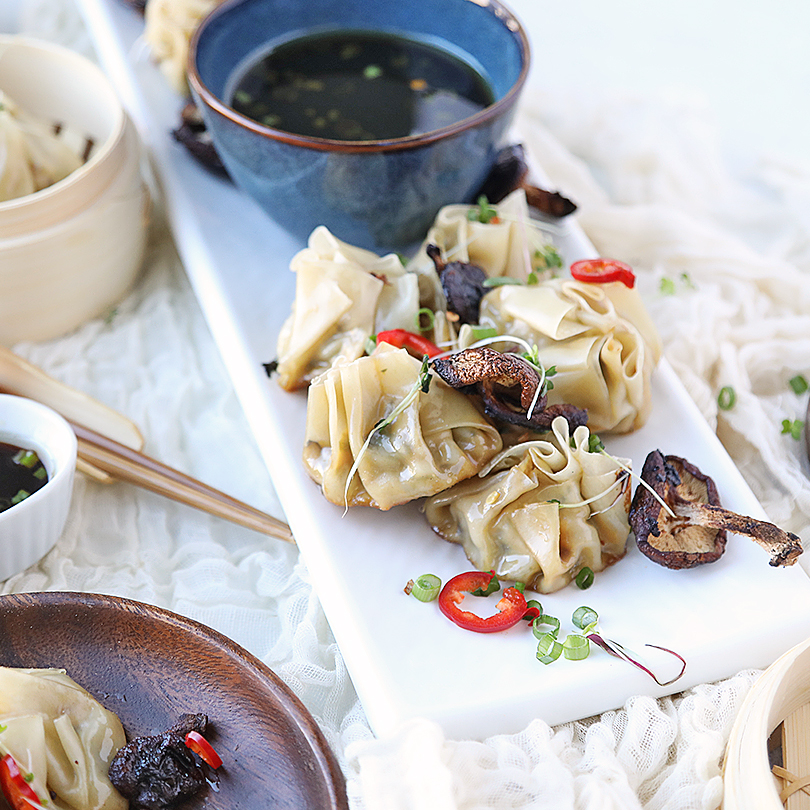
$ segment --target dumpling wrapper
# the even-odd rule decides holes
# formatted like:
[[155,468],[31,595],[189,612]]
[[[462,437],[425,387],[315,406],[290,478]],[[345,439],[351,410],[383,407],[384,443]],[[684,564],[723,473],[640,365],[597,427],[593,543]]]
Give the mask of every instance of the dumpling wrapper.
[[606,454],[588,452],[590,431],[582,425],[570,437],[567,420],[558,416],[547,439],[519,444],[502,452],[477,476],[427,500],[424,513],[430,525],[443,539],[461,544],[472,564],[481,571],[493,570],[501,578],[520,581],[540,593],[550,593],[565,587],[585,565],[598,573],[624,556],[629,530],[630,487],[624,470]]
[[308,246],[293,257],[290,267],[296,274],[296,292],[291,314],[282,327],[277,344],[279,384],[286,390],[295,390],[306,386],[316,376],[332,366],[351,362],[364,354],[367,339],[376,332],[395,328],[414,329],[419,305],[418,278],[406,272],[398,257],[392,254],[380,257],[372,252],[343,243],[322,226],[309,235]]
[[[303,457],[308,474],[320,485],[327,500],[341,506],[366,505],[386,510],[396,505],[439,492],[478,472],[502,447],[501,436],[465,395],[451,388],[434,375],[428,393],[422,393],[388,426],[376,432],[364,450],[365,441],[379,421],[388,417],[412,390],[420,377],[421,363],[404,350],[381,344],[372,355],[331,369],[314,380],[309,387],[305,443]],[[347,491],[347,482],[356,460],[357,464]]]
[[443,260],[447,262],[458,261],[477,265],[490,277],[506,277],[526,281],[530,272],[538,269],[537,252],[544,253],[551,245],[549,238],[531,219],[524,191],[518,188],[497,205],[498,221],[486,223],[470,219],[468,215],[476,206],[456,204],[443,207],[438,213],[420,249],[408,265],[408,269],[420,276],[422,291],[422,304],[434,310],[446,310],[446,303],[433,262],[426,252],[426,246],[433,244],[440,248]]
[[[636,324],[621,316],[604,286],[559,278],[528,286],[501,286],[486,294],[481,303],[481,325],[496,328],[499,334],[516,336],[538,347],[539,357],[545,367],[556,369],[548,399],[549,404],[569,403],[588,411],[588,426],[592,432],[629,432],[642,426],[648,418],[652,405],[650,384],[652,373],[660,356],[660,344],[648,316],[643,328],[650,333],[651,346]],[[621,302],[623,310],[630,314],[635,310],[629,297]],[[646,315],[640,299],[635,304],[635,309]]]
[[0,203],[34,193],[50,186],[66,177],[82,165],[82,158],[60,138],[56,136],[49,122],[41,121],[20,108],[17,103],[0,90]]
[[107,776],[112,758],[126,742],[124,731],[116,715],[104,708],[61,669],[20,669],[0,667],[0,751],[12,754],[23,772],[33,774],[32,787],[39,797],[48,801],[47,806],[59,810],[125,810],[129,804],[113,787]]

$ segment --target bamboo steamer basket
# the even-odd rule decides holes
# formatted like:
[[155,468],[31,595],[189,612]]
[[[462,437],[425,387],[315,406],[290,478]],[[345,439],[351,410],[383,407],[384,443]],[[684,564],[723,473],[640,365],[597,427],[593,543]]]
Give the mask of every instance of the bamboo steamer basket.
[[[804,810],[810,807],[810,794],[801,788],[805,784],[810,791],[810,638],[790,650],[774,662],[755,683],[740,710],[728,740],[724,765],[724,783],[723,810]],[[781,747],[782,766],[772,766],[769,754],[769,743],[773,746]]]
[[42,190],[0,203],[0,345],[9,346],[24,340],[40,341],[62,336],[92,318],[107,314],[132,286],[143,264],[151,199],[141,173],[141,147],[138,135],[108,79],[94,63],[69,49],[25,37],[0,35],[0,88],[30,114],[59,128],[60,137],[83,138],[90,147],[84,164],[63,179]]

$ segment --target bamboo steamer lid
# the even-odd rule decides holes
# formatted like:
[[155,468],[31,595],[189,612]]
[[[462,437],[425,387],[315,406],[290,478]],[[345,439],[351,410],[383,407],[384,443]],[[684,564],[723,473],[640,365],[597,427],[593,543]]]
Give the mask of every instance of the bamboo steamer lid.
[[[810,703],[810,638],[787,652],[771,665],[753,686],[735,721],[728,741],[724,765],[724,783],[723,810],[784,810],[785,806],[780,798],[782,782],[772,774],[768,754],[768,739],[778,726],[804,705]],[[810,728],[808,730],[806,748],[810,751]],[[808,774],[795,774],[800,777]]]

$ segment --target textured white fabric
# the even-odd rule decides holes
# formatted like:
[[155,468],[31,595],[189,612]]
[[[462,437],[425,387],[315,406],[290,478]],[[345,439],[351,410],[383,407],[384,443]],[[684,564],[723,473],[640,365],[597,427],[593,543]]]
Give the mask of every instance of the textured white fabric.
[[[449,741],[434,723],[416,719],[383,740],[373,737],[328,625],[295,549],[124,484],[100,485],[79,477],[67,528],[56,548],[34,567],[2,584],[2,592],[68,589],[112,593],[157,604],[206,623],[243,645],[279,673],[317,718],[344,769],[353,810],[526,808],[712,810],[720,805],[722,752],[735,714],[758,673],[752,671],[666,699],[634,698],[616,712],[554,728],[528,716],[522,733],[479,741]],[[602,253],[631,261],[664,340],[665,353],[774,520],[810,537],[810,482],[802,443],[780,433],[783,419],[803,418],[807,395],[795,396],[786,381],[810,369],[810,168],[765,159],[731,169],[724,165],[702,107],[694,102],[623,98],[587,99],[578,105],[552,95],[527,99],[519,126],[534,157],[561,190],[580,204],[579,220]],[[16,350],[54,375],[129,415],[143,429],[148,453],[271,513],[282,514],[222,364],[166,233],[158,228],[140,285],[107,320],[92,321],[69,336],[45,344],[16,346]],[[70,0],[25,0],[23,25],[29,32],[88,47]],[[732,411],[717,411],[717,391],[733,384],[738,400]],[[673,282],[674,294],[659,291],[663,277]]]

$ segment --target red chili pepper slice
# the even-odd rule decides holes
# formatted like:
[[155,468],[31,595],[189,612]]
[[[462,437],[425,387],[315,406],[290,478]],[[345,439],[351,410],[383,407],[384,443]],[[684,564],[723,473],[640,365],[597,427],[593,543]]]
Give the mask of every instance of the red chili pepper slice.
[[197,754],[211,767],[215,769],[219,768],[222,764],[222,760],[211,745],[202,735],[193,730],[188,732],[185,738],[185,743],[188,748]]
[[393,329],[380,332],[377,335],[377,342],[384,342],[399,348],[404,348],[413,351],[420,359],[425,355],[432,357],[442,354],[442,350],[429,340],[420,335],[408,331],[403,329]]
[[444,586],[438,598],[439,607],[444,615],[460,627],[476,632],[485,633],[501,631],[513,626],[518,623],[527,611],[527,603],[522,593],[513,587],[507,588],[496,605],[499,612],[488,618],[481,617],[474,613],[460,609],[459,605],[464,598],[464,593],[471,593],[479,588],[485,591],[494,575],[492,572],[474,571],[458,575],[449,580]]
[[583,282],[604,283],[619,281],[629,288],[633,288],[635,283],[635,276],[630,266],[617,260],[600,258],[577,261],[573,263],[570,268],[572,276],[577,280]]
[[13,756],[7,754],[0,761],[0,787],[10,807],[14,810],[29,810],[42,807],[39,799],[36,793],[26,781],[20,770],[18,765]]

